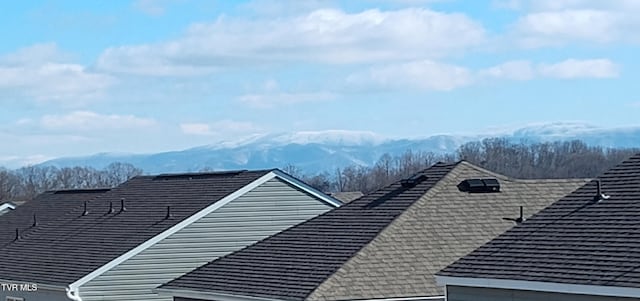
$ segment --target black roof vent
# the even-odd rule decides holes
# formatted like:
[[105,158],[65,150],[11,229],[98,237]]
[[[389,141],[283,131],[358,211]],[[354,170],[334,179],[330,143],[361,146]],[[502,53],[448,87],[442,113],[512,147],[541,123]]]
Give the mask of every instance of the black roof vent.
[[427,179],[428,177],[423,173],[418,173],[406,179],[402,179],[400,182],[403,188],[404,187],[409,188],[414,187],[421,182]]
[[37,218],[36,214],[34,212],[33,216],[33,220],[32,227],[36,227],[38,225]]
[[494,178],[488,178],[486,179],[467,179],[458,184],[458,188],[460,191],[472,193],[483,193],[500,192],[500,184],[498,180]]
[[610,198],[610,196],[603,193],[602,191],[601,182],[600,180],[596,180],[597,188],[597,192],[595,197],[594,195],[594,201],[599,202]]
[[127,209],[125,205],[125,198],[121,198],[121,208],[119,212],[120,213],[127,211]]
[[84,210],[82,214],[82,216],[85,216],[89,214],[89,212],[87,206],[87,201],[84,201]]
[[19,233],[19,228],[16,228],[15,231],[15,236],[14,241],[17,241],[21,239],[20,232]]
[[162,174],[158,175],[153,178],[155,180],[182,180],[203,179],[230,176],[235,176],[247,171],[249,170],[233,170],[229,171],[209,172],[186,173],[172,174]]

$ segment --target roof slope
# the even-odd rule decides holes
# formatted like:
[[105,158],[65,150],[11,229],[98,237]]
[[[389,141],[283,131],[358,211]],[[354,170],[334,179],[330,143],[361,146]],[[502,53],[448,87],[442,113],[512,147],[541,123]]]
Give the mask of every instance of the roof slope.
[[[442,290],[436,284],[433,276],[437,271],[513,226],[513,222],[503,220],[502,217],[518,217],[520,205],[525,206],[525,215],[529,216],[583,184],[587,180],[517,180],[490,172],[463,161],[454,165],[437,165],[427,170],[428,180],[412,189],[404,189],[397,183],[267,239],[253,246],[224,257],[170,283],[162,288],[211,292],[289,300],[348,300],[443,295]],[[457,185],[465,178],[498,178],[502,186],[501,193],[468,193],[459,191]],[[366,206],[372,203],[385,204],[372,210]]]
[[502,279],[549,282],[574,284],[612,286],[640,288],[640,153],[601,175],[602,191],[611,198],[597,202],[594,198],[597,192],[597,183],[593,181],[569,195],[552,204],[519,226],[515,227],[446,268],[437,274],[443,276]]
[[[55,285],[68,285],[176,224],[264,175],[272,170],[216,173],[149,176],[136,177],[93,200],[88,202],[88,215],[83,215],[84,205],[76,206],[55,222],[39,226],[25,234],[23,239],[11,243],[0,249],[0,279],[30,282]],[[172,218],[166,220],[167,206],[171,206]],[[121,211],[121,199],[125,199],[125,211]],[[115,211],[109,213],[111,203]],[[20,262],[20,268],[16,269],[16,262]]]
[[363,247],[373,239],[398,216],[403,212],[447,174],[455,165],[438,164],[424,171],[427,179],[412,187],[404,187],[398,182],[270,237],[244,249],[221,258],[167,284],[163,288],[191,289],[201,291],[210,291],[261,297],[274,297],[287,300],[303,300]]
[[16,236],[15,230],[18,229],[23,236],[26,232],[33,228],[34,216],[35,213],[38,225],[43,225],[63,216],[73,208],[83,204],[84,201],[90,200],[108,191],[110,189],[81,189],[77,190],[70,190],[48,191],[39,195],[35,198],[14,209],[7,212],[0,217],[0,248],[13,241]]

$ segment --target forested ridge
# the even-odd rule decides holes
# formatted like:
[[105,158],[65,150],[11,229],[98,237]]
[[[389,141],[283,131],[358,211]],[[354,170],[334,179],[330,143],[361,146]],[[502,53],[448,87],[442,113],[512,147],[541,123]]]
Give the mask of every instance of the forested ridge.
[[[438,162],[454,162],[460,160],[465,160],[490,170],[516,178],[589,178],[594,177],[634,154],[639,153],[640,149],[612,149],[588,145],[580,141],[537,143],[515,143],[503,138],[496,138],[463,144],[456,153],[446,154],[409,150],[400,155],[385,154],[372,166],[361,166],[355,165],[311,175],[291,164],[282,168],[286,171],[325,192],[348,191],[360,191],[367,193],[426,168]],[[116,162],[101,170],[88,167],[71,167],[31,166],[13,170],[0,168],[0,201],[22,201],[30,199],[42,192],[50,190],[113,187],[144,171],[129,164]]]

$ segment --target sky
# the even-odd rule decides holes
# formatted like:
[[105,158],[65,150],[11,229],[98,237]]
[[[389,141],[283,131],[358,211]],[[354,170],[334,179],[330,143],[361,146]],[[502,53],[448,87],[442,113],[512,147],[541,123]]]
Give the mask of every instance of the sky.
[[295,0],[265,1],[144,0],[78,1],[5,1],[0,4],[0,140],[0,165],[32,164],[55,157],[78,156],[103,152],[152,153],[231,141],[255,134],[335,130],[372,132],[389,138],[424,137],[436,134],[474,133],[551,122],[575,121],[601,127],[639,126],[640,111],[640,61],[637,57],[640,41],[640,0],[361,0]]

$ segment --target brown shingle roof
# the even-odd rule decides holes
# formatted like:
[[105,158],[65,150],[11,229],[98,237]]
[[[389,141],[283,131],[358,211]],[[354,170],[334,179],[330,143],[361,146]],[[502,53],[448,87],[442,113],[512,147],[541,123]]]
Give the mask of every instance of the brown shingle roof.
[[[340,300],[443,295],[435,283],[433,273],[513,226],[513,222],[505,221],[502,217],[517,217],[520,205],[525,206],[525,215],[530,215],[583,184],[587,180],[518,180],[495,174],[464,162],[451,165],[439,164],[425,171],[429,178],[414,188],[407,189],[397,183],[273,236],[245,249],[219,259],[165,285],[162,289],[177,289],[291,300]],[[498,178],[503,187],[500,193],[468,193],[459,191],[457,186],[464,178]]]

